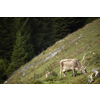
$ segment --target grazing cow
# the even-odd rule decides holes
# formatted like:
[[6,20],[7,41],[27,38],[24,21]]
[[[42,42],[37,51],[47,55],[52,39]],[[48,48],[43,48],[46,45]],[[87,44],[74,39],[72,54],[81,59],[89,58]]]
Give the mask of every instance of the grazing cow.
[[73,71],[73,75],[71,75],[75,77],[76,76],[76,72],[79,70],[82,71],[80,72],[86,74],[87,73],[86,68],[87,67],[83,67],[79,61],[75,59],[64,59],[60,61],[60,78],[63,71],[64,75],[65,78],[65,72],[71,71],[72,70]]
[[46,74],[46,78],[49,76],[54,74],[52,71],[51,72],[47,72]]

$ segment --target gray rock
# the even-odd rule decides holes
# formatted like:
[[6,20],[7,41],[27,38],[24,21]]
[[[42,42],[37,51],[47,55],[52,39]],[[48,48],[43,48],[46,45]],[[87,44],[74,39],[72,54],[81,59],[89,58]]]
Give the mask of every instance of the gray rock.
[[97,71],[95,71],[95,76],[96,78],[99,77],[99,72]]
[[4,84],[5,84],[9,81],[5,81]]
[[24,78],[25,74],[25,73],[23,73],[22,75]]
[[94,81],[93,76],[93,72],[92,74],[88,76],[89,77],[88,82],[88,83],[92,83]]
[[98,70],[99,69],[100,69],[100,68],[91,69],[93,70],[91,71],[94,72]]
[[91,75],[87,76],[89,77],[88,82],[89,84],[93,82],[94,81],[93,77],[98,78],[99,77],[99,73],[98,69],[100,69],[100,68],[94,68],[96,69],[92,69],[93,74],[92,72]]

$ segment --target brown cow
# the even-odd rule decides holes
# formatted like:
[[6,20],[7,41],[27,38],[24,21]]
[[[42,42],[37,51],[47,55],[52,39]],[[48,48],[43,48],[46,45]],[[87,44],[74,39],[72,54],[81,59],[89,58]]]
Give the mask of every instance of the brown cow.
[[73,73],[74,78],[76,75],[76,73],[79,69],[81,72],[82,73],[86,74],[87,73],[86,68],[87,67],[83,67],[79,61],[75,59],[64,59],[60,61],[60,78],[63,71],[64,75],[65,78],[65,72],[71,71],[72,69]]

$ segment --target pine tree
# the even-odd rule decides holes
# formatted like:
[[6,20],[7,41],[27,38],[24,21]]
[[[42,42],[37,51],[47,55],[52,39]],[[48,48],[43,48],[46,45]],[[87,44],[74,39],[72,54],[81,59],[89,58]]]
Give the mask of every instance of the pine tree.
[[31,33],[30,27],[28,23],[28,18],[27,18],[19,30],[16,34],[16,39],[15,44],[13,50],[13,52],[11,58],[11,63],[8,69],[8,72],[11,72],[8,74],[10,74],[17,69],[22,65],[29,61],[34,56],[34,52],[33,47],[30,42],[30,31]]
[[24,64],[24,60],[26,55],[28,54],[26,53],[25,55],[25,51],[23,45],[23,41],[22,37],[23,39],[21,32],[17,32],[17,36],[16,41],[14,47],[13,53],[11,59],[12,62],[15,68],[16,69],[20,67],[18,66],[22,66],[20,65]]
[[8,59],[6,60],[10,61],[10,56],[12,53],[13,47],[13,43],[15,35],[16,34],[11,34],[15,32],[12,32],[13,26],[12,27],[13,19],[14,18],[11,18],[7,17],[9,18],[6,17],[2,18],[1,16],[0,21],[0,58],[4,59]]
[[4,60],[5,59],[0,59],[0,83],[1,83],[5,82],[3,81],[7,79],[7,75],[6,72],[7,66],[8,64],[6,59]]

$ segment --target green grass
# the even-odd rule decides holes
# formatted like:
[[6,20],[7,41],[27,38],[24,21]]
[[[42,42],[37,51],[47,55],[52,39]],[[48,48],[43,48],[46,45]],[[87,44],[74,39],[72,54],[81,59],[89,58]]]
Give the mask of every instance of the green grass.
[[[29,62],[25,65],[21,66],[21,68],[12,75],[8,80],[8,84],[18,84],[16,83],[23,84],[87,84],[88,75],[90,74],[92,69],[95,68],[100,67],[100,27],[100,18],[90,23],[83,27],[84,28],[79,29],[71,34],[67,36],[60,41],[56,42],[53,46],[50,47],[46,50],[41,53],[41,54],[34,58]],[[59,63],[61,59],[67,59],[65,58],[74,59],[79,59],[79,60],[82,64],[83,65],[87,67],[87,70],[88,74],[86,75],[83,74],[81,75],[80,76],[78,71],[76,78],[72,77],[71,78],[72,72],[73,71],[66,73],[66,77],[65,78],[62,72],[62,78],[60,78],[60,68]],[[57,76],[51,76],[47,78],[45,76],[46,72],[51,70],[57,73]],[[61,52],[58,52],[55,56],[50,58],[51,59],[45,60],[45,59],[53,53],[60,49],[61,49]],[[25,68],[25,66],[29,65],[30,63],[32,67],[29,68],[24,71],[21,69]],[[96,84],[100,83],[100,79],[98,78],[99,79],[95,80],[94,84]],[[83,62],[82,59],[85,53],[86,55],[85,59]],[[25,76],[23,76],[21,75],[25,72],[26,73]],[[64,45],[64,49],[63,47]],[[62,50],[61,48],[62,47]]]

